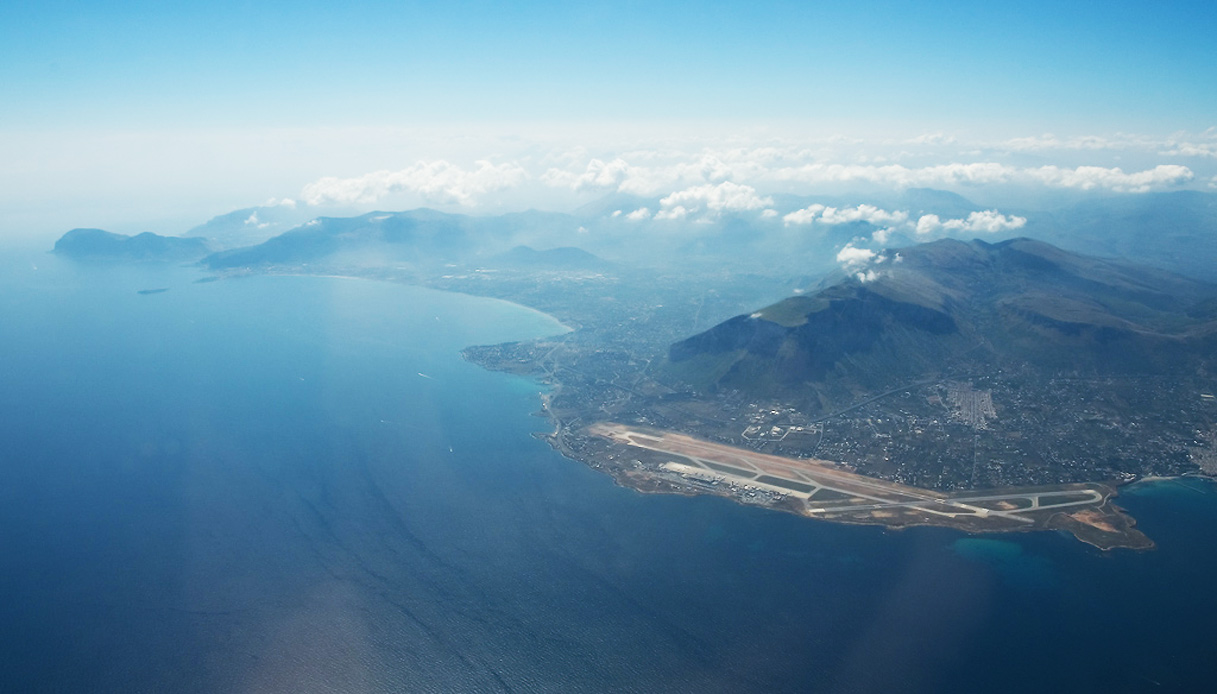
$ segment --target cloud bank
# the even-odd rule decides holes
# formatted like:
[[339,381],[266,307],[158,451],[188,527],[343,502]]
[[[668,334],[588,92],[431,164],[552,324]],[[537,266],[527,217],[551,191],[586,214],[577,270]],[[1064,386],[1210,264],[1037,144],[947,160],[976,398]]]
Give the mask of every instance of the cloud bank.
[[473,169],[466,169],[443,160],[417,162],[413,166],[397,171],[379,171],[352,178],[325,177],[305,186],[300,196],[308,205],[372,203],[393,195],[412,193],[431,203],[470,206],[476,205],[480,196],[489,192],[505,190],[519,185],[530,178],[525,169],[517,163],[505,163],[496,165],[484,160],[478,161]]
[[864,222],[879,226],[902,224],[908,220],[908,211],[887,211],[868,204],[861,204],[856,207],[839,209],[818,204],[814,204],[786,215],[782,219],[788,225],[805,225],[817,223],[828,225],[834,225],[858,222]]
[[934,214],[921,215],[915,221],[910,219],[910,212],[903,210],[887,211],[871,205],[862,204],[856,207],[839,209],[819,204],[813,204],[785,215],[782,220],[786,226],[833,225],[856,222],[865,222],[881,228],[875,231],[872,238],[877,243],[886,244],[892,233],[899,231],[914,232],[918,238],[923,238],[948,233],[960,233],[971,234],[980,233],[991,234],[1015,230],[1023,227],[1027,221],[1025,217],[1005,215],[994,209],[972,212],[966,218],[945,220]]
[[965,219],[953,219],[941,220],[938,215],[932,214],[922,215],[913,226],[916,233],[919,237],[930,236],[944,231],[972,233],[995,233],[1019,229],[1025,225],[1027,220],[1023,217],[1002,215],[996,210],[974,211]]
[[[933,132],[910,138],[876,141],[840,136],[812,139],[725,137],[702,140],[667,137],[600,148],[518,143],[493,157],[473,160],[424,159],[398,171],[381,170],[354,177],[323,177],[305,186],[298,198],[306,204],[370,204],[393,195],[412,194],[430,204],[475,207],[492,193],[583,201],[615,193],[645,198],[654,219],[698,218],[756,209],[771,217],[779,214],[770,201],[779,193],[804,195],[833,190],[936,188],[963,193],[1010,188],[1134,194],[1191,187],[1204,188],[1217,172],[1217,128],[1197,133],[1178,133],[1166,138],[1124,134],[1060,137],[1049,134],[987,142],[964,141],[948,133]],[[828,207],[781,212],[788,225],[864,222],[888,227],[908,222],[876,207]]]
[[762,209],[773,204],[772,197],[760,197],[752,186],[725,181],[717,184],[706,184],[689,188],[666,196],[660,202],[660,210],[656,215],[656,219],[676,219],[705,210],[715,215],[730,212]]

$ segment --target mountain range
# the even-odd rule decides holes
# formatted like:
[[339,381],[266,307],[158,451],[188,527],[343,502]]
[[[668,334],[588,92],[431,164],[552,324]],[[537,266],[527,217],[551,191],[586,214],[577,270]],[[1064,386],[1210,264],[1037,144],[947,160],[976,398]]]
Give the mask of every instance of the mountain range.
[[[959,222],[988,207],[951,192],[928,189],[909,189],[898,193],[825,196],[770,195],[775,214],[754,210],[705,212],[682,219],[655,219],[661,199],[614,194],[567,213],[528,211],[488,216],[461,215],[426,209],[397,212],[374,212],[353,216],[314,216],[319,209],[278,205],[246,208],[218,216],[186,232],[186,243],[141,240],[124,247],[98,230],[74,230],[65,236],[60,249],[75,256],[177,260],[203,255],[201,248],[220,249],[204,261],[216,270],[338,262],[345,264],[475,265],[503,258],[519,245],[540,249],[575,247],[615,263],[676,271],[718,269],[728,262],[735,271],[812,278],[833,270],[836,253],[847,244],[869,248],[909,246],[934,238],[917,234],[913,223],[925,214]],[[1053,203],[1049,209],[1000,208],[994,212],[1026,220],[985,235],[993,243],[1018,236],[1034,237],[1075,252],[1129,259],[1208,281],[1217,281],[1217,194],[1195,191],[1108,196],[1090,195]],[[862,204],[905,215],[909,222],[885,228],[862,217],[846,222],[789,223],[785,214],[817,204],[847,211]]]
[[206,258],[205,264],[213,269],[311,263],[325,260],[361,264],[402,263],[433,267],[456,263],[476,263],[500,256],[533,239],[568,238],[579,226],[565,215],[532,211],[488,217],[478,217],[446,213],[424,208],[405,212],[373,212],[353,217],[319,217],[256,245],[220,251]]

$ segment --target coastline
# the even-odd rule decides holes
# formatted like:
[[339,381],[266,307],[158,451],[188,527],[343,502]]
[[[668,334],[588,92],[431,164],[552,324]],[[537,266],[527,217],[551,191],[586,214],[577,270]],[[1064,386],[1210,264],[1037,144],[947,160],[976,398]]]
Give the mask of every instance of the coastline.
[[424,282],[409,281],[403,278],[382,277],[326,272],[313,273],[300,271],[282,272],[270,270],[257,272],[237,272],[233,271],[213,273],[198,281],[215,281],[219,279],[229,280],[255,276],[273,276],[335,279],[380,282],[460,295],[482,300],[501,302],[545,317],[555,322],[562,328],[560,332],[538,336],[536,339],[560,336],[577,330],[564,320],[550,313],[529,305],[503,298],[484,294],[478,294],[451,289],[436,287]]
[[[462,357],[486,369],[526,377],[540,386],[541,409],[532,414],[548,417],[553,427],[549,433],[535,432],[534,437],[543,439],[563,457],[608,474],[617,485],[642,493],[688,496],[722,496],[742,505],[760,506],[813,519],[852,525],[874,525],[895,530],[911,527],[949,527],[969,535],[983,535],[1040,530],[1064,530],[1083,542],[1105,551],[1120,547],[1138,550],[1152,549],[1155,543],[1135,528],[1136,520],[1112,501],[1119,493],[1116,488],[1177,479],[1173,478],[1145,477],[1123,484],[1101,485],[1107,490],[1101,501],[1087,507],[1097,515],[1061,511],[1038,516],[1034,523],[1010,524],[1000,527],[988,527],[979,521],[987,519],[988,513],[1004,515],[996,509],[982,509],[978,516],[946,520],[930,511],[920,517],[905,507],[895,511],[873,510],[866,514],[817,513],[797,504],[790,494],[770,486],[765,494],[754,497],[681,482],[652,464],[645,467],[639,460],[629,466],[616,459],[623,449],[604,450],[596,445],[588,445],[589,437],[584,429],[591,423],[575,412],[568,423],[551,405],[562,394],[563,386],[556,373],[560,366],[555,364],[539,372],[525,364],[498,363],[490,365],[469,352],[476,344],[461,350]],[[289,272],[223,273],[225,279],[259,274],[336,279],[374,280],[498,301],[541,315],[557,324],[562,331],[531,338],[542,339],[568,335],[578,329],[555,315],[526,304],[493,296],[437,287],[427,282],[405,277],[391,277],[346,273],[301,271],[297,268]],[[943,493],[926,490],[939,496],[950,496]]]
[[[1190,473],[1185,475],[1169,476],[1147,476],[1121,486],[1128,489],[1130,493],[1134,494],[1151,492],[1157,489],[1176,488],[1188,490],[1196,494],[1208,494],[1217,493],[1217,478],[1201,473]],[[1187,483],[1187,480],[1197,480],[1206,488],[1199,488]]]
[[1140,485],[1147,485],[1168,482],[1176,482],[1187,479],[1198,479],[1211,484],[1217,484],[1217,477],[1213,477],[1202,473],[1189,473],[1184,475],[1166,476],[1154,476],[1152,475],[1140,477],[1122,486],[1132,487]]
[[[962,514],[936,514],[929,503],[917,504],[893,501],[891,511],[873,510],[866,514],[849,513],[850,508],[837,513],[831,509],[810,509],[790,494],[764,496],[741,490],[775,488],[755,481],[751,487],[741,480],[720,486],[696,484],[685,473],[683,481],[654,467],[652,460],[645,464],[639,459],[628,460],[640,451],[618,443],[598,450],[599,456],[575,449],[568,440],[572,436],[583,445],[588,441],[586,429],[575,433],[551,415],[556,427],[550,434],[536,434],[563,456],[610,475],[617,485],[645,494],[672,494],[682,496],[719,496],[739,504],[789,513],[813,520],[850,525],[869,525],[894,530],[916,527],[946,527],[974,536],[1041,531],[1065,531],[1080,541],[1106,552],[1120,548],[1141,551],[1155,549],[1155,542],[1136,528],[1136,519],[1112,501],[1120,494],[1114,485],[1064,485],[1042,488],[1028,488],[1023,492],[1047,495],[1076,493],[1087,487],[1099,487],[1104,490],[1100,500],[1069,511],[1054,511],[1052,506],[1046,506],[1033,522],[986,525],[991,512],[985,511],[973,516]],[[926,490],[915,490],[940,497],[939,502],[950,503],[961,494],[949,495]],[[839,473],[866,480],[865,484],[884,485],[889,483],[849,473]],[[1002,492],[1017,494],[1018,489],[988,491],[995,494]],[[958,504],[976,510],[975,504]],[[547,408],[536,414],[549,414]]]

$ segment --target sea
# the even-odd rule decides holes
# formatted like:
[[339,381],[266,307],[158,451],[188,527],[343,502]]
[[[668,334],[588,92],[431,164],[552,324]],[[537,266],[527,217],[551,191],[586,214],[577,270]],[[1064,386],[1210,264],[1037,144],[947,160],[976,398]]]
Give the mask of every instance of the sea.
[[33,248],[0,252],[0,692],[1217,692],[1217,490],[1196,478],[1141,484],[1124,489],[1119,499],[1158,546],[1153,552],[1100,551],[1056,532],[971,536],[947,529],[888,530],[820,522],[716,498],[639,494],[554,451],[533,435],[550,427],[537,413],[544,385],[462,360],[462,347],[555,335],[567,329],[549,316],[507,302],[369,280],[296,276],[256,276],[210,281],[198,268],[172,265],[81,265]]

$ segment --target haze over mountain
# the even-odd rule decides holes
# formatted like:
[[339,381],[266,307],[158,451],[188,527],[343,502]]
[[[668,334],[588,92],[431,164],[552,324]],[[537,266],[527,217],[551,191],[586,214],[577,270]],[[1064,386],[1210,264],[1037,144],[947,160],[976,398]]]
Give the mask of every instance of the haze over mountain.
[[377,264],[386,262],[436,266],[459,262],[470,262],[492,258],[530,241],[568,238],[579,224],[562,214],[536,212],[516,213],[484,217],[451,214],[427,209],[402,212],[373,212],[354,217],[319,217],[257,245],[217,252],[204,261],[213,269],[309,263],[325,259],[353,263]]
[[671,346],[668,373],[701,389],[736,389],[756,395],[794,396],[821,407],[838,406],[860,396],[955,370],[961,373],[1030,368],[1038,373],[1069,373],[1086,375],[1188,373],[1211,368],[1217,342],[1217,287],[1165,271],[1070,253],[1042,242],[1020,238],[999,242],[945,240],[871,255],[860,253],[851,273],[816,291],[792,297],[748,315],[741,315]]
[[561,247],[545,250],[538,250],[524,245],[516,247],[505,253],[490,259],[490,264],[497,267],[527,271],[562,270],[605,270],[611,265],[595,255],[576,247]]
[[184,236],[205,238],[218,250],[256,245],[309,221],[317,216],[317,212],[288,200],[283,202],[239,209],[228,213],[216,216],[206,222],[188,230]]
[[1045,240],[1082,252],[1111,257],[1133,259],[1209,281],[1217,280],[1217,194],[1194,191],[1171,192],[1109,197],[1078,202],[1048,213],[1028,215],[1028,231]]
[[[987,209],[957,194],[941,190],[912,188],[900,193],[823,196],[772,195],[764,209],[705,211],[665,217],[657,199],[615,194],[570,213],[533,211],[481,216],[455,214],[423,208],[402,212],[370,212],[362,215],[309,217],[316,207],[279,204],[237,210],[190,229],[184,239],[144,234],[130,245],[122,245],[123,236],[72,230],[55,247],[78,258],[195,260],[204,255],[205,247],[222,249],[205,258],[205,265],[217,270],[326,263],[349,266],[393,265],[432,269],[446,265],[504,264],[518,270],[556,260],[556,249],[577,249],[608,261],[629,266],[711,271],[727,265],[736,271],[800,278],[808,285],[840,265],[839,255],[911,246],[938,238],[981,237],[994,242],[1021,236],[1042,239],[1067,250],[1142,263],[1208,281],[1217,281],[1217,194],[1188,191],[1073,198],[1070,204],[1051,210]],[[571,269],[595,269],[570,256],[558,264]],[[519,247],[535,249],[548,255],[526,259]]]

